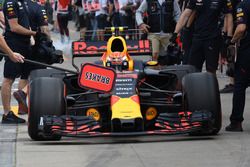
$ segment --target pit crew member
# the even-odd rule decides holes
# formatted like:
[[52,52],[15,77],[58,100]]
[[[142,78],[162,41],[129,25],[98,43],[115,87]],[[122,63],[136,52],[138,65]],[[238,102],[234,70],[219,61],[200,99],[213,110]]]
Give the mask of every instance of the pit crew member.
[[[24,4],[25,4],[27,13],[29,18],[30,27],[32,31],[38,31],[47,34],[49,37],[50,35],[50,34],[48,26],[48,18],[45,10],[44,7],[39,4],[34,0],[26,0]],[[14,92],[13,94],[14,98],[18,101],[18,114],[24,114],[28,113],[28,109],[26,101],[26,95],[27,89],[26,84],[24,88]],[[33,65],[34,64],[29,64],[29,71],[41,68],[41,66]],[[29,59],[36,60],[34,56],[37,56],[35,55],[31,55]]]
[[189,57],[188,64],[195,66],[201,72],[204,61],[206,61],[206,69],[208,72],[215,73],[217,69],[219,56],[220,47],[221,39],[221,31],[218,26],[218,20],[221,12],[225,12],[225,18],[228,22],[226,29],[227,29],[228,36],[232,36],[233,22],[232,13],[231,15],[232,9],[232,4],[230,0],[190,0],[188,6],[183,12],[177,24],[173,35],[170,40],[171,42],[175,41],[177,35],[185,25],[192,13],[192,11],[196,11],[196,18],[194,24],[194,30],[193,35],[192,44]]
[[235,65],[235,85],[233,95],[233,105],[232,112],[230,118],[230,125],[229,125],[224,129],[227,131],[243,131],[242,125],[243,119],[244,121],[243,115],[245,103],[245,93],[246,89],[249,85],[250,81],[250,56],[249,58],[250,50],[250,28],[249,30],[250,22],[250,1],[246,0],[244,0],[244,1],[240,3],[237,9],[237,15],[236,13],[237,19],[237,26],[235,32],[231,41],[232,43],[236,43],[235,42],[240,44],[238,50],[237,57]]
[[[30,49],[31,49],[30,41],[30,37],[36,35],[35,31],[30,30],[29,19],[25,11],[25,6],[23,0],[6,0],[3,7],[3,11],[5,19],[5,24],[6,26],[4,35],[7,43],[10,48],[15,52],[22,54],[25,58],[29,58]],[[24,63],[14,63],[9,57],[5,58],[4,71],[4,77],[2,85],[2,89],[1,93],[2,97],[2,102],[4,111],[4,115],[2,119],[2,123],[24,123],[25,120],[14,116],[13,111],[12,113],[10,105],[11,99],[11,88],[13,83],[15,79],[20,77],[20,81],[18,87],[21,90],[27,83],[27,79],[29,75],[28,64]]]
[[[169,38],[171,37],[171,33],[173,33],[175,26],[175,24],[178,20],[181,14],[181,13],[177,0],[143,0],[141,4],[137,10],[136,11],[136,21],[140,29],[144,32],[148,33],[148,39],[151,41],[152,45],[153,58],[152,59],[156,61],[158,60],[159,53],[161,48],[166,49],[168,44],[169,44]],[[148,16],[148,22],[146,23],[143,22],[143,13],[146,12],[147,10]]]

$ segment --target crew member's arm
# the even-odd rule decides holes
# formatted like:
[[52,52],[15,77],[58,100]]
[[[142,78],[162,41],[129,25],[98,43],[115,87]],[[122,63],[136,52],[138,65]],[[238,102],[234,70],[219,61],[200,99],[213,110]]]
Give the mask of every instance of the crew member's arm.
[[3,29],[4,28],[5,22],[3,11],[3,2],[4,4],[3,0],[1,0],[0,3],[0,25]]
[[239,24],[236,29],[232,39],[231,42],[233,43],[237,42],[243,37],[246,30],[246,24]]
[[48,25],[48,19],[46,11],[42,6],[39,10],[41,11],[37,19],[39,19],[39,24],[38,24],[41,31],[41,32],[47,34],[50,38],[50,33]]
[[143,16],[142,18],[143,13],[147,11],[147,6],[148,8],[147,4],[147,0],[143,0],[139,7],[136,11],[136,20],[137,24],[142,31],[146,33],[148,33],[148,28],[149,30],[150,26],[144,23],[143,20]]
[[8,55],[10,59],[14,62],[18,62],[22,63],[24,62],[23,58],[24,60],[24,57],[18,53],[13,52],[9,47],[5,41],[4,37],[1,35],[0,36],[0,50],[1,50]]
[[36,35],[36,32],[34,31],[30,31],[32,30],[27,29],[19,24],[18,23],[18,19],[14,18],[15,19],[9,19],[8,22],[10,26],[11,31],[21,35],[34,36]]
[[186,8],[181,15],[176,25],[174,33],[178,34],[187,23],[189,19],[192,14],[193,10],[192,10],[188,8]]
[[175,30],[173,35],[177,36],[175,35],[178,34],[187,23],[190,18],[195,11],[196,7],[196,2],[198,1],[194,0],[189,0],[189,1],[186,8],[185,9],[182,13],[176,25]]
[[239,42],[243,37],[246,31],[247,18],[248,12],[242,7],[242,3],[241,2],[237,9],[237,16],[236,14],[237,26],[235,32],[231,41],[232,43]]
[[174,6],[173,16],[175,21],[178,22],[179,19],[181,14],[181,11],[178,3],[177,0],[174,0],[174,3],[173,8]]
[[196,0],[190,0],[187,7],[186,8],[182,13],[180,16],[179,20],[178,20],[174,31],[170,39],[168,40],[172,43],[176,43],[176,41],[178,34],[187,24],[187,22],[191,19],[189,18],[193,15],[191,14],[196,10],[194,10],[196,7]]
[[226,0],[225,3],[224,9],[223,10],[225,11],[223,11],[225,15],[224,20],[224,24],[225,22],[224,26],[227,26],[223,28],[226,33],[227,31],[227,36],[230,37],[232,37],[233,33],[233,15],[232,17],[233,8],[231,0]]
[[188,20],[186,24],[186,28],[190,28],[191,26],[194,22],[196,15],[196,11],[193,11]]
[[224,28],[225,32],[227,32],[227,36],[228,36],[232,37],[233,35],[233,18],[232,14],[226,14],[224,20],[225,18],[225,23],[227,24],[223,25],[227,27]]
[[1,28],[5,28],[5,21],[3,11],[0,11],[0,26]]
[[17,15],[19,7],[17,3],[17,2],[10,0],[6,2],[6,8],[4,8],[5,13],[6,15],[5,17],[7,18],[10,28],[11,31],[18,34],[23,35],[31,36],[30,35],[34,36],[37,33],[34,31],[32,31],[22,26],[18,23],[18,19]]

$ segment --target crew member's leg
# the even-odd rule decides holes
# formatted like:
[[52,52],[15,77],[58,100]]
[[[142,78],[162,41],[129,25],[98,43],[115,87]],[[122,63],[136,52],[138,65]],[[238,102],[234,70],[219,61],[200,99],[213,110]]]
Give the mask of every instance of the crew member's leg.
[[162,50],[163,51],[166,51],[169,44],[170,43],[169,40],[171,36],[170,34],[165,34],[167,35],[160,36],[160,54]]
[[68,41],[69,42],[70,42],[70,38],[68,26],[69,16],[68,14],[65,14],[63,18],[63,28]]
[[182,47],[184,52],[183,59],[183,64],[187,64],[188,62],[189,57],[188,59],[188,57],[190,53],[190,48],[191,50],[192,43],[193,29],[191,28],[184,28],[182,31]]
[[[4,112],[2,119],[2,123],[25,123],[25,120],[16,116],[11,109],[11,89],[15,78],[19,77],[21,72],[21,66],[24,64],[20,64],[12,62],[9,58],[6,58],[4,66],[4,77],[2,85],[1,92],[2,101]],[[9,46],[11,47],[10,44]]]
[[152,59],[153,61],[157,61],[158,60],[159,52],[160,45],[159,36],[158,38],[157,34],[150,33],[148,34],[148,38],[151,42],[152,46]]
[[84,41],[85,41],[85,34],[88,26],[87,17],[85,14],[81,14],[83,15],[79,15],[79,19],[80,29],[80,39]]
[[245,93],[246,89],[248,86],[248,78],[246,73],[243,69],[237,68],[236,73],[235,88],[233,96],[233,106],[232,113],[230,117],[230,121],[233,122],[241,122],[244,120],[243,115],[245,103]]
[[11,90],[14,80],[15,79],[5,78],[4,77],[2,84],[1,92],[2,102],[5,116],[6,115],[7,115],[10,110],[11,112],[10,102],[11,104]]
[[[18,104],[18,113],[21,114],[27,114],[28,112],[28,108],[27,104],[26,99],[27,96],[25,92],[28,92],[23,90],[28,84],[28,79],[30,72],[35,66],[31,64],[27,63],[23,63],[25,64],[21,64],[20,75],[21,78],[20,79],[18,85],[18,91],[15,91],[13,94],[14,98],[17,100]],[[29,42],[29,41],[26,43],[18,44],[18,47],[16,47],[16,51],[22,54],[25,58],[30,59],[31,48]]]
[[204,48],[206,63],[206,70],[211,73],[216,74],[216,71],[218,67],[219,56],[220,50],[220,38],[218,38],[220,37],[204,41]]
[[189,65],[193,65],[197,70],[202,71],[202,67],[205,60],[205,58],[203,50],[203,41],[195,39],[193,39],[192,45],[190,51],[190,55],[188,57],[188,63]]
[[57,20],[60,33],[61,37],[61,43],[64,43],[64,36],[63,23],[63,18],[62,14],[58,13],[57,16]]
[[235,85],[233,95],[233,105],[232,112],[230,118],[230,123],[231,124],[226,127],[226,131],[243,131],[242,126],[242,122],[244,119],[243,115],[244,111],[246,94],[246,88],[249,86],[250,82],[250,69],[249,64],[250,60],[249,56],[250,52],[249,48],[242,50],[239,47],[238,53],[237,60],[235,64]]

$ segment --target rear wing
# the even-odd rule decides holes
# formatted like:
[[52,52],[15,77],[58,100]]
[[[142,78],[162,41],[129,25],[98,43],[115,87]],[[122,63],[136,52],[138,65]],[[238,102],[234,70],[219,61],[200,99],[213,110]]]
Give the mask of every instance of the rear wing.
[[[72,43],[72,52],[73,58],[80,57],[101,57],[106,50],[107,50],[107,41],[75,41],[73,42]],[[149,40],[126,40],[127,48],[128,52],[130,56],[143,55],[147,56],[152,54],[151,45]]]

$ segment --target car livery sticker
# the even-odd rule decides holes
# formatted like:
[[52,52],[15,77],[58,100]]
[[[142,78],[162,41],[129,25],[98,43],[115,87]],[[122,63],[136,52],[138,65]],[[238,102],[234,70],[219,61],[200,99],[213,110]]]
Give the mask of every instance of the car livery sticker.
[[116,74],[114,70],[110,68],[103,67],[98,65],[96,65],[89,63],[87,63],[82,65],[81,72],[78,79],[79,86],[82,87],[92,89],[98,91],[105,92],[107,93],[112,91],[116,78]]
[[[102,53],[106,51],[107,47],[107,42],[105,41],[87,41],[89,42],[83,41],[74,41],[72,44],[72,53],[75,57],[83,55],[89,55],[98,53]],[[150,42],[147,40],[140,40],[136,41],[132,40],[128,40],[126,41],[128,50],[133,50],[130,52],[148,52],[151,50],[150,46]]]

